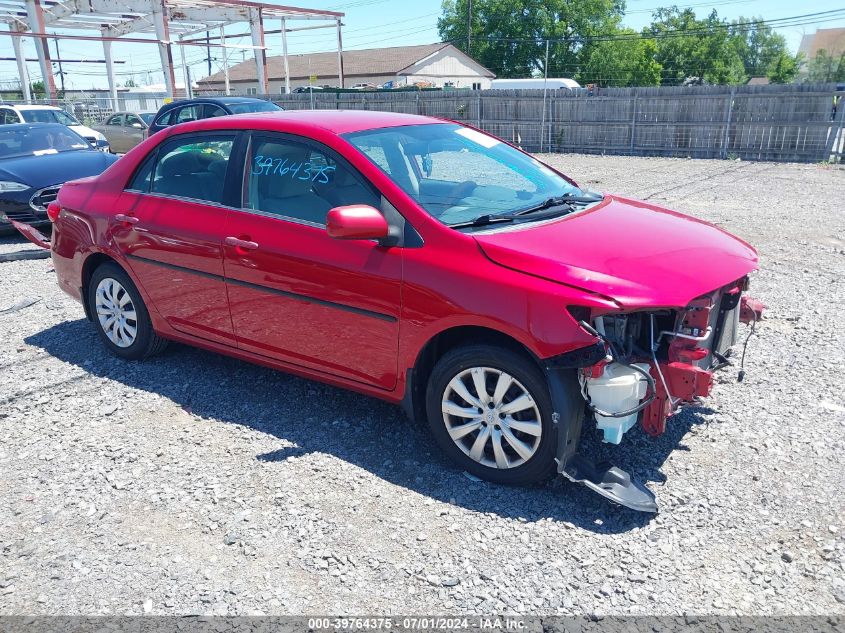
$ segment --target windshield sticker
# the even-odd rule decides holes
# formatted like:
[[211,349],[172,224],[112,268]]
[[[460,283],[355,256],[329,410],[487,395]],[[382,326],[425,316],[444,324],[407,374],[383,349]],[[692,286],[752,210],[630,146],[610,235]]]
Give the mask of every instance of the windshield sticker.
[[300,162],[260,155],[255,155],[254,164],[250,174],[265,176],[275,175],[282,176],[289,175],[291,179],[295,179],[304,181],[308,180],[322,184],[329,184],[329,174],[335,171],[335,166],[313,164],[309,162]]
[[456,133],[488,149],[500,144],[501,142],[494,138],[477,131],[470,128],[461,128],[455,131]]

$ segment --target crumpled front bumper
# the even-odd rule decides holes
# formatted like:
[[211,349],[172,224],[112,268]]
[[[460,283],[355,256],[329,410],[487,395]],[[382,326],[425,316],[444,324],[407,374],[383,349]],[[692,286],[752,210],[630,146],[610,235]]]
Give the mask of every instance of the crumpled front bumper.
[[[678,337],[678,346],[670,345],[667,359],[649,361],[655,389],[654,397],[642,413],[641,424],[649,435],[659,435],[665,431],[667,418],[684,406],[709,395],[713,384],[713,372],[730,363],[725,356],[738,339],[737,322],[754,325],[762,318],[765,306],[758,300],[742,295],[745,286],[740,284],[724,292],[714,293],[710,307],[701,311],[701,326],[709,335]],[[573,482],[580,483],[616,503],[638,511],[657,513],[656,499],[653,493],[623,470],[607,462],[595,464],[577,451],[584,418],[584,401],[576,386],[578,369],[602,362],[607,352],[600,341],[595,345],[546,361],[544,367],[549,384],[554,411],[553,418],[558,434],[557,471]]]

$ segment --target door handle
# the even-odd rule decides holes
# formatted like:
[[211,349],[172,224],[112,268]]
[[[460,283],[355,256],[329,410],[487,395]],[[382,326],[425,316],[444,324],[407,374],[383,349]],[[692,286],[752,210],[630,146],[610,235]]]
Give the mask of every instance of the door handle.
[[260,246],[256,242],[247,240],[243,240],[233,236],[229,236],[224,239],[224,243],[227,245],[240,248],[247,250],[256,250]]
[[114,215],[114,219],[117,221],[133,225],[137,224],[139,222],[139,218],[121,213]]

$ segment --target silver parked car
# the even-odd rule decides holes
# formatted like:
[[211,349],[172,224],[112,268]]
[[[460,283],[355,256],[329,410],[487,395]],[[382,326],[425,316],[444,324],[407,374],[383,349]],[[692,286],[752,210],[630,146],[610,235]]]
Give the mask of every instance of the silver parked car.
[[152,112],[120,112],[112,115],[101,125],[94,126],[94,129],[102,133],[109,142],[112,153],[126,153],[146,138],[146,132],[156,113]]

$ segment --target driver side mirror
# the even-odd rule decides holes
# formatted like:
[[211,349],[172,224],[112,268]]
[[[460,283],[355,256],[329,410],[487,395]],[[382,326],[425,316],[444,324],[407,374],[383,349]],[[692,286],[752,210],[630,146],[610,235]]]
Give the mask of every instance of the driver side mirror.
[[141,123],[135,122],[136,123],[132,123],[131,126],[133,128],[139,129],[143,129],[144,127]]
[[370,239],[381,240],[387,238],[389,234],[389,226],[383,215],[376,209],[367,205],[360,204],[337,207],[330,210],[327,215],[326,222],[326,229],[329,236],[338,239]]

